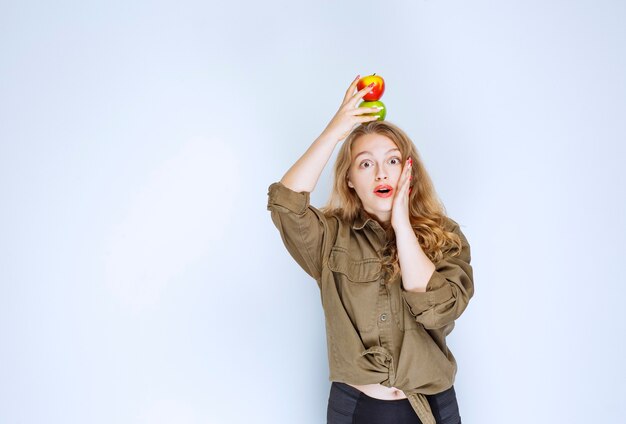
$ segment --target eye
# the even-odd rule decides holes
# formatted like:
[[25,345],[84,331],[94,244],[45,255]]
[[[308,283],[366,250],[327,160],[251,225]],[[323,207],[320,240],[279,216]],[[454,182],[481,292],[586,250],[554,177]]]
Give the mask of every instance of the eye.
[[361,168],[368,168],[372,166],[373,165],[372,161],[368,160],[365,160],[361,162],[359,166]]
[[389,160],[389,163],[393,165],[400,164],[401,162],[400,158],[396,157],[394,157]]

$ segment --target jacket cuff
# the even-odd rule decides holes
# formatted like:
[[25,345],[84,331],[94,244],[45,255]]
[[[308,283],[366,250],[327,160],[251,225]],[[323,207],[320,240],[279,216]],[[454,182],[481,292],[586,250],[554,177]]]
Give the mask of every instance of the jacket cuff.
[[446,279],[441,273],[434,271],[427,285],[425,292],[413,292],[402,289],[402,296],[412,315],[417,316],[421,314],[425,311],[437,305],[444,303],[453,296],[452,290]]
[[308,207],[310,202],[310,192],[296,192],[286,187],[281,182],[277,182],[270,185],[268,191],[268,203],[267,207],[269,211],[273,207],[281,207],[293,213],[300,215],[304,213]]

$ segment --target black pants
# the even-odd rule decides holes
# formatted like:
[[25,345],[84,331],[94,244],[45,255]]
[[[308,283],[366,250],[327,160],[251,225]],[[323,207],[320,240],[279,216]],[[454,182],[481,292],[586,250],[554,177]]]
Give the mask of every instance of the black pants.
[[[333,382],[330,391],[327,414],[327,424],[423,424],[407,399],[395,400],[381,400],[369,397],[355,388],[343,383]],[[453,387],[438,394],[426,396],[437,424],[461,424],[460,416],[455,392]]]

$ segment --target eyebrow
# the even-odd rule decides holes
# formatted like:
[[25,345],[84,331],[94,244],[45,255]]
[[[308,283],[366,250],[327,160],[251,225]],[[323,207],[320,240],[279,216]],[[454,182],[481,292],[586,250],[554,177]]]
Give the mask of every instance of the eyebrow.
[[[371,152],[367,151],[363,151],[355,155],[354,159],[355,161],[357,157],[363,154],[368,154],[373,155]],[[387,155],[392,152],[397,151],[399,152],[400,150],[397,148],[393,148],[386,152],[385,155]]]

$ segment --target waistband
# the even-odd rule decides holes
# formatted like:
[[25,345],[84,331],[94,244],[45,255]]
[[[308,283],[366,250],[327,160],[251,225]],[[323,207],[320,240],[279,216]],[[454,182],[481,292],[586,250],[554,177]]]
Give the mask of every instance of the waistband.
[[[382,375],[386,374],[388,383],[392,386],[395,386],[396,375],[393,356],[384,347],[376,346],[368,349],[361,354],[361,357],[368,358],[372,369],[378,370]],[[421,393],[405,393],[410,403],[416,413],[423,424],[436,424],[436,420],[433,414],[429,403],[425,395]]]
[[[426,396],[420,393],[415,393],[411,394],[407,394],[407,399],[393,400],[384,400],[384,402],[400,402],[408,400],[414,410],[423,424],[436,424],[436,420],[432,412],[430,405]],[[362,392],[348,384],[339,382],[333,382],[339,389],[347,392],[356,397],[358,397]],[[379,399],[371,398],[377,400]]]

